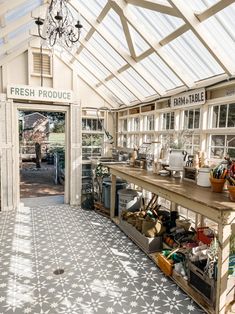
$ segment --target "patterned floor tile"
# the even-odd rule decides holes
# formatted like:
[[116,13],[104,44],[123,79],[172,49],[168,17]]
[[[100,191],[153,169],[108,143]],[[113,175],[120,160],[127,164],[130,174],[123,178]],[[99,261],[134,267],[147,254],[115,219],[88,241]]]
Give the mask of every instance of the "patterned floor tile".
[[[47,205],[49,206],[22,207],[15,211],[0,213],[0,314],[6,313],[25,314],[29,313],[38,314],[126,314],[151,314],[155,313],[170,314],[200,314],[205,313],[169,279],[165,277],[150,259],[134,244],[109,220],[91,211],[85,211],[65,205]],[[58,276],[53,273],[58,268],[64,269],[64,273]]]

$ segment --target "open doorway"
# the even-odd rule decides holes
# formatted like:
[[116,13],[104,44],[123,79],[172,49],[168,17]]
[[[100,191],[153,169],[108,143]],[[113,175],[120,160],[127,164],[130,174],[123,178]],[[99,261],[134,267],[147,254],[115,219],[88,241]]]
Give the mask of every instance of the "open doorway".
[[51,196],[64,195],[65,177],[65,142],[65,113],[61,112],[31,111],[18,110],[19,128],[19,149],[20,181],[20,198],[29,198]]

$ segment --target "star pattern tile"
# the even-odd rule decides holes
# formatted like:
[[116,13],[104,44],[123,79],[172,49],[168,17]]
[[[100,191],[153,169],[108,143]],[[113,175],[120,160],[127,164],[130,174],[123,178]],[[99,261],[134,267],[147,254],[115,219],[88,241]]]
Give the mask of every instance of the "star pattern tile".
[[[145,314],[157,313],[168,314],[201,314],[205,312],[198,306],[168,278],[164,276],[154,263],[109,220],[91,211],[86,211],[66,205],[51,205],[35,207],[20,207],[17,211],[0,212],[0,313],[15,314],[112,314]],[[60,268],[64,269],[64,273],[56,276],[53,271]]]

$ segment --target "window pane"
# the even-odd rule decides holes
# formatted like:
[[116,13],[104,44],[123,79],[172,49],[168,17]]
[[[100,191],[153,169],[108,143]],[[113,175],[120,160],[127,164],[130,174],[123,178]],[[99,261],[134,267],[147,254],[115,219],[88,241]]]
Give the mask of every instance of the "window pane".
[[188,128],[189,118],[189,114],[188,110],[186,111],[185,109],[184,114],[184,129],[187,129]]
[[228,155],[233,159],[235,159],[235,136],[234,134],[232,135],[228,135],[227,138],[227,142],[226,140],[227,146]]
[[154,130],[154,116],[152,115],[148,116],[147,117],[147,129],[148,131],[153,130]]
[[195,109],[195,113],[194,124],[194,128],[199,128],[200,118],[200,109]]
[[174,113],[175,112],[171,113],[171,120],[170,125],[170,129],[174,129]]
[[126,119],[124,120],[123,121],[123,131],[127,131],[127,119]]
[[212,135],[211,144],[211,146],[224,146],[225,144],[225,136],[223,135]]
[[86,119],[82,119],[82,130],[85,130],[86,128]]
[[193,110],[190,110],[189,113],[189,118],[188,127],[189,129],[193,129]]
[[219,106],[215,106],[213,107],[212,120],[212,128],[216,128],[218,123],[218,112]]
[[169,129],[170,127],[170,113],[167,113],[166,116],[166,129]]
[[235,102],[234,104],[230,104],[229,106],[228,119],[228,127],[235,127]]
[[220,108],[220,112],[219,123],[219,127],[226,127],[226,119],[227,109],[227,105],[221,105]]

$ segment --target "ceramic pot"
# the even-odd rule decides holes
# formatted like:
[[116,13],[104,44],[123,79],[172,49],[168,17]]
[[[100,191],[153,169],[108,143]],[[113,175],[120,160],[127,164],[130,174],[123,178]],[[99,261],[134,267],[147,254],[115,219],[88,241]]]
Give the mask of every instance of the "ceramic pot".
[[185,164],[185,160],[187,153],[187,152],[181,149],[173,149],[170,151],[169,160],[169,166],[170,170],[183,170],[184,164]]
[[222,192],[223,190],[226,179],[222,179],[210,178],[211,186],[213,192]]
[[209,187],[211,186],[210,179],[210,168],[200,168],[198,171],[197,181],[197,185],[204,187]]

